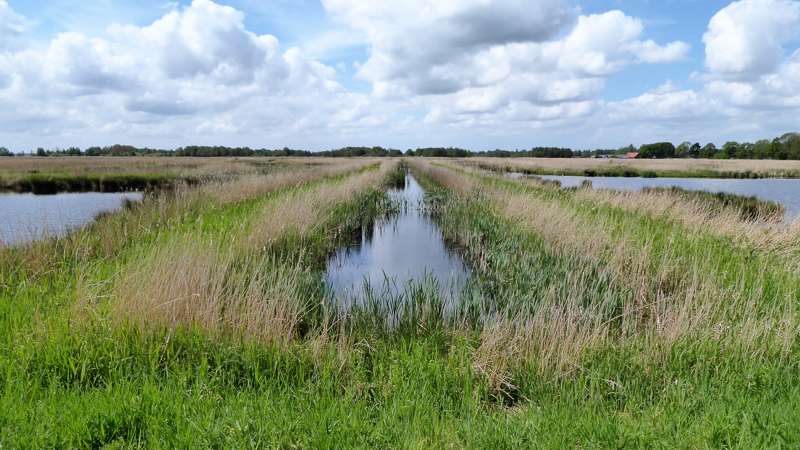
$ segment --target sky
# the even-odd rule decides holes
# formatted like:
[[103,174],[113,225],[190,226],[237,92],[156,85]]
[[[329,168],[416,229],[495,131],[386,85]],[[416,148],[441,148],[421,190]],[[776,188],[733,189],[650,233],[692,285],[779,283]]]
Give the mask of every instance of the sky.
[[380,146],[403,149],[430,146],[457,146],[476,150],[557,146],[580,149],[611,148],[659,141],[698,142],[754,141],[800,130],[800,0],[459,0],[194,0],[169,2],[164,0],[0,0],[0,146],[19,152],[40,148],[126,144],[164,149],[190,145],[218,145],[321,150],[348,146]]

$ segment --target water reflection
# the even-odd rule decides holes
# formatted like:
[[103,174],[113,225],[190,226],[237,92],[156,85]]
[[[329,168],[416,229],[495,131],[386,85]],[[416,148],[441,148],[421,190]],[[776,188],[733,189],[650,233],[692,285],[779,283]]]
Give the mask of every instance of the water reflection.
[[393,200],[400,202],[402,206],[397,214],[378,219],[371,229],[364,229],[359,241],[350,246],[339,249],[329,260],[326,281],[334,298],[346,306],[356,302],[362,302],[367,298],[397,298],[413,286],[433,282],[444,300],[454,299],[463,288],[469,276],[469,271],[459,255],[447,246],[437,225],[424,210],[424,191],[412,175],[406,174],[404,189],[390,190],[388,194]]
[[0,194],[0,242],[6,245],[20,244],[46,236],[62,236],[74,228],[82,226],[92,221],[99,213],[120,210],[126,201],[141,201],[143,194],[135,193],[66,193],[42,196],[31,194]]
[[688,190],[699,190],[717,193],[721,192],[756,197],[763,200],[777,202],[784,206],[786,220],[793,220],[800,216],[800,179],[722,179],[700,178],[655,178],[611,177],[557,176],[536,176],[541,179],[559,181],[563,187],[571,187],[578,186],[585,181],[589,180],[594,188],[634,191],[638,191],[647,187],[677,187]]

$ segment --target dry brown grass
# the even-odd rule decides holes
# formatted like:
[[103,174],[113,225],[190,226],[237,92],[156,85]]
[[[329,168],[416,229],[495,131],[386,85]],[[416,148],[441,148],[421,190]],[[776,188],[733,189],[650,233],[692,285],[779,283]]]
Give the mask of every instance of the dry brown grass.
[[272,260],[255,257],[244,258],[230,251],[217,248],[192,239],[184,239],[158,247],[154,253],[146,255],[130,266],[133,270],[122,275],[114,286],[112,316],[118,321],[135,325],[143,329],[164,328],[172,330],[195,327],[217,335],[230,335],[271,343],[287,342],[293,338],[306,311],[310,298],[301,290],[303,269],[300,265],[281,265]]
[[[309,308],[321,301],[310,292],[304,291],[302,278],[307,270],[300,260],[293,263],[279,262],[266,251],[272,243],[294,232],[303,236],[325,221],[328,213],[339,203],[352,199],[358,192],[378,186],[395,163],[386,161],[380,170],[370,170],[305,188],[301,187],[272,200],[254,215],[255,219],[225,232],[233,238],[234,245],[220,236],[212,237],[189,233],[145,249],[140,257],[128,264],[114,282],[113,297],[113,315],[128,323],[145,328],[157,327],[170,329],[197,328],[215,334],[233,335],[263,342],[288,342],[295,338],[298,327]],[[353,170],[355,166],[346,164],[337,166],[337,170]]]
[[[744,245],[750,246],[760,250],[767,250],[783,255],[788,263],[800,259],[800,255],[797,251],[800,240],[800,219],[791,224],[777,222],[775,216],[767,216],[745,221],[737,211],[712,209],[702,201],[689,199],[668,191],[658,192],[631,192],[586,188],[580,188],[576,194],[576,199],[594,204],[614,207],[679,223],[695,232],[709,232],[732,238]],[[795,264],[796,268],[800,270],[800,265]]]
[[800,170],[800,161],[762,160],[725,160],[703,159],[635,159],[629,160],[619,159],[577,158],[503,158],[478,157],[458,160],[463,164],[479,164],[498,168],[513,167],[526,169],[573,170],[577,171],[628,168],[643,171],[678,171],[682,172],[706,170],[721,172],[750,172],[766,174],[790,171],[796,172]]
[[38,174],[47,176],[56,175],[62,177],[142,175],[168,177],[180,180],[190,180],[204,182],[214,181],[222,182],[243,177],[256,178],[264,174],[299,172],[312,172],[316,170],[364,163],[368,158],[351,158],[295,157],[267,158],[263,157],[215,157],[211,158],[191,157],[49,157],[45,158],[27,157],[15,157],[11,158],[0,158],[0,181],[8,185],[30,176]]
[[[291,231],[304,235],[314,226],[325,221],[325,217],[331,210],[331,206],[352,198],[358,193],[370,188],[377,188],[386,178],[389,171],[394,169],[399,162],[394,160],[382,162],[379,171],[367,171],[340,181],[321,184],[310,190],[299,190],[282,197],[266,205],[250,225],[247,233],[246,245],[251,249],[263,248]],[[354,169],[349,165],[343,166],[350,170]]]
[[15,157],[13,158],[0,158],[0,173],[7,175],[24,175],[32,173],[46,173],[55,172],[76,175],[104,174],[151,173],[194,173],[203,174],[227,172],[231,170],[245,172],[252,170],[252,166],[248,164],[241,158],[205,158],[183,157],[179,158],[157,157],[50,157],[46,158],[26,157]]
[[[487,377],[497,392],[513,389],[510,370],[518,361],[538,361],[542,370],[561,372],[575,370],[586,351],[605,346],[621,346],[644,339],[653,350],[653,361],[659,361],[658,355],[667,356],[675,343],[687,340],[711,342],[759,356],[777,348],[786,356],[796,340],[800,322],[791,292],[767,293],[767,271],[761,273],[754,286],[731,286],[721,281],[727,276],[700,250],[690,252],[673,246],[654,253],[654,236],[634,237],[620,223],[604,215],[583,215],[558,196],[537,194],[482,182],[470,175],[481,175],[480,171],[467,170],[456,173],[444,163],[435,167],[419,162],[415,167],[461,195],[480,195],[489,200],[499,214],[542,238],[554,254],[579,262],[558,285],[553,285],[543,301],[524,313],[501,314],[484,325],[480,345],[475,354],[475,369]],[[667,202],[684,201],[667,197],[647,207],[649,195],[579,192],[574,194],[576,201],[617,206],[636,213],[653,214]],[[688,234],[699,233],[713,222],[695,204],[679,203],[666,213],[682,213],[688,215],[667,231],[673,235],[657,237],[678,241]],[[621,300],[598,297],[590,287],[591,271],[598,267],[610,275],[617,292],[625,292],[618,316],[608,317],[609,306]],[[728,230],[731,234],[751,231],[739,220],[736,227]],[[543,192],[559,189],[528,180]],[[742,260],[742,266],[725,269],[745,273],[748,262]],[[682,222],[698,221],[687,230]],[[480,242],[461,243],[480,246]]]
[[329,159],[322,162],[310,164],[289,161],[288,165],[266,176],[262,175],[250,175],[241,177],[233,181],[224,181],[205,185],[199,191],[201,195],[207,195],[222,203],[231,203],[262,195],[281,189],[299,185],[322,178],[340,175],[364,168],[371,164],[377,164],[373,159],[341,159],[333,160]]

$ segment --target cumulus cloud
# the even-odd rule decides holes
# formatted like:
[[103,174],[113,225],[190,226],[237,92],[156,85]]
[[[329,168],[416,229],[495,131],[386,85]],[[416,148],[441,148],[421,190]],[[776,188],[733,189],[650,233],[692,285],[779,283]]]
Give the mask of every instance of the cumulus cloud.
[[739,78],[755,78],[776,69],[784,57],[784,44],[800,34],[800,2],[789,0],[740,0],[732,3],[715,14],[710,21],[707,32],[702,36],[706,47],[706,66],[714,73],[728,77]]
[[[708,125],[734,132],[745,129],[759,138],[764,138],[772,127],[788,127],[772,133],[779,133],[796,126],[788,117],[796,117],[800,112],[800,48],[785,56],[786,47],[800,34],[800,2],[784,0],[741,0],[733,2],[716,13],[710,20],[704,36],[707,72],[696,78],[703,84],[699,89],[681,89],[670,82],[633,98],[603,104],[604,116],[616,123],[632,122],[647,123],[650,130],[659,129],[669,135],[676,134],[668,128],[680,129],[688,135],[689,131],[699,126]],[[708,129],[698,128],[700,135]]]
[[[382,72],[385,77],[375,77],[375,73],[369,73],[376,94],[399,93],[405,95],[438,94],[427,97],[433,111],[425,117],[428,122],[473,122],[476,114],[486,121],[493,114],[498,117],[528,118],[533,121],[548,121],[576,117],[590,113],[604,86],[605,79],[631,64],[672,62],[685,57],[688,51],[688,44],[678,41],[662,45],[650,40],[643,40],[644,26],[640,20],[615,10],[600,14],[578,16],[574,23],[563,25],[560,33],[551,33],[550,39],[506,42],[489,41],[479,43],[473,40],[469,51],[454,52],[448,57],[441,56],[434,61],[416,61],[412,55],[396,63],[381,50],[374,48],[367,65],[377,58],[382,65],[395,67]],[[401,74],[416,66],[424,67],[424,73],[418,70],[407,76],[395,77],[387,75],[394,70]],[[420,89],[420,82],[428,88]]]
[[[282,50],[277,39],[270,35],[258,35],[245,28],[243,12],[206,0],[195,0],[188,6],[170,11],[148,26],[111,25],[102,37],[93,37],[74,32],[60,33],[44,46],[0,54],[0,121],[5,121],[5,129],[20,129],[40,118],[47,127],[31,128],[40,134],[59,125],[50,118],[59,116],[73,134],[85,130],[125,134],[193,136],[207,132],[243,133],[281,130],[290,125],[304,124],[308,127],[326,127],[319,112],[346,111],[357,95],[345,93],[336,80],[335,69],[308,59],[296,48]],[[26,110],[24,117],[15,113],[18,107]]]
[[644,21],[618,10],[585,15],[569,0],[451,0],[321,1],[333,22],[325,40],[363,43],[366,53],[355,65],[356,77],[372,87],[370,94],[348,89],[338,81],[352,68],[352,55],[325,59],[344,73],[308,56],[301,48],[324,54],[331,43],[313,39],[285,49],[276,37],[248,29],[243,11],[208,0],[193,0],[190,5],[165,8],[163,16],[145,25],[111,24],[103,34],[67,30],[46,40],[30,40],[30,21],[13,11],[6,0],[0,0],[0,137],[24,135],[38,146],[49,136],[82,145],[117,142],[180,145],[196,142],[259,145],[291,145],[297,141],[327,147],[339,144],[392,144],[413,134],[420,145],[471,145],[473,135],[502,139],[508,135],[528,136],[534,131],[561,133],[565,141],[549,142],[563,146],[591,136],[594,129],[624,129],[618,133],[627,137],[632,123],[652,140],[722,120],[737,121],[739,117],[793,117],[800,109],[800,50],[791,47],[800,30],[800,2],[787,0],[739,0],[715,13],[703,38],[706,54],[705,69],[691,89],[670,82],[626,99],[611,101],[602,99],[607,80],[634,64],[669,64],[688,58],[689,44],[682,41],[658,42],[648,37]]
[[641,41],[644,27],[640,19],[628,16],[618,9],[604,13],[579,17],[577,24],[565,39],[550,44],[549,54],[557,55],[559,68],[574,72],[597,76],[609,75],[634,62],[653,63],[673,62],[685,57],[689,49],[689,45],[678,40],[662,46],[651,40]]
[[732,3],[715,14],[710,21],[704,37],[707,69],[705,91],[708,96],[723,101],[730,106],[751,112],[795,109],[800,107],[800,50],[795,50],[787,57],[785,47],[800,35],[800,2],[788,0],[741,0]]
[[324,7],[341,21],[364,32],[369,41],[371,52],[369,59],[359,68],[359,76],[373,83],[378,93],[402,95],[415,94],[443,94],[455,92],[471,84],[472,80],[464,74],[467,69],[458,67],[470,60],[474,54],[494,46],[518,42],[542,42],[554,37],[573,20],[574,9],[561,0],[512,0],[501,2],[492,2],[485,0],[452,0],[432,2],[421,0],[406,1],[366,2],[355,0],[323,0]]

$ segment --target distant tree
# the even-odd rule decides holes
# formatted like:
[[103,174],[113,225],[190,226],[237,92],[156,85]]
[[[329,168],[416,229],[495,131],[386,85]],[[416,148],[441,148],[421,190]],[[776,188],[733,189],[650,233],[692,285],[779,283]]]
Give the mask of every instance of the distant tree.
[[701,148],[700,144],[696,142],[690,148],[689,153],[689,157],[692,158],[698,158],[700,155]]
[[717,149],[714,143],[709,143],[702,147],[700,151],[700,157],[703,158],[709,159],[714,157],[717,152]]
[[13,157],[14,155],[11,151],[4,147],[0,147],[0,157]]
[[36,156],[43,157],[49,156],[45,149],[40,147],[41,148],[37,148],[36,152]]
[[794,133],[788,140],[786,144],[784,144],[786,149],[787,158],[796,160],[800,159],[800,135]]
[[737,149],[734,154],[734,158],[741,159],[752,159],[754,154],[754,144],[750,143],[741,143]]
[[675,157],[682,158],[690,157],[689,156],[692,145],[689,141],[684,141],[676,147],[675,153]]
[[729,141],[724,144],[721,150],[715,157],[719,159],[731,159],[735,158],[737,153],[740,149],[740,144],[735,141]]
[[669,142],[658,142],[660,143],[646,144],[641,146],[639,150],[639,158],[671,158],[675,156],[675,146]]

